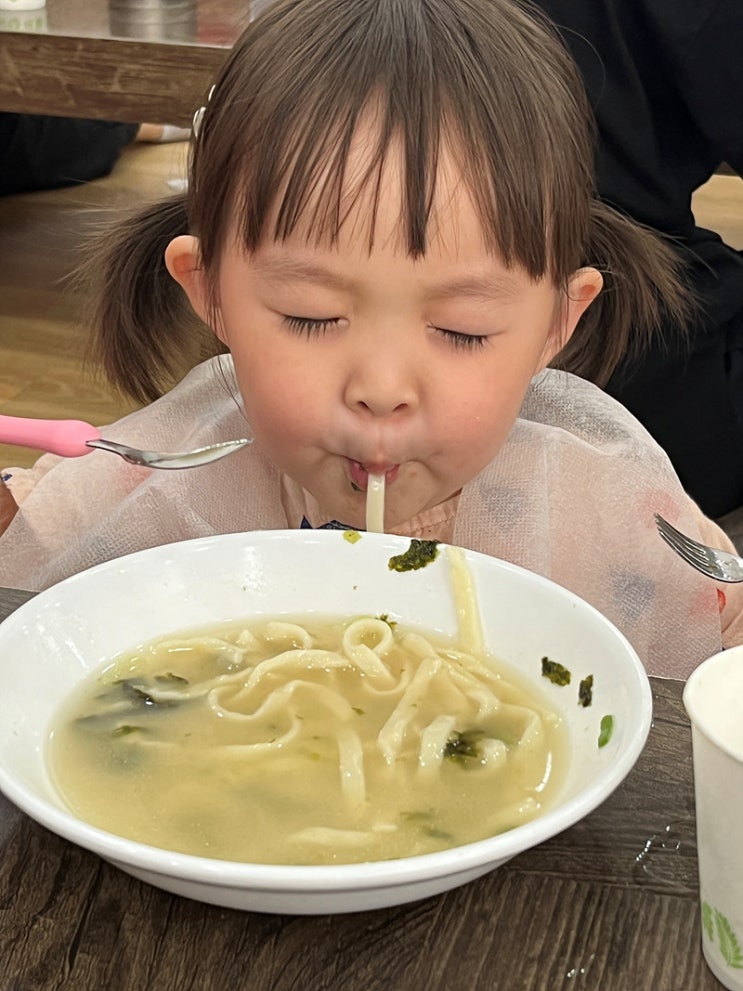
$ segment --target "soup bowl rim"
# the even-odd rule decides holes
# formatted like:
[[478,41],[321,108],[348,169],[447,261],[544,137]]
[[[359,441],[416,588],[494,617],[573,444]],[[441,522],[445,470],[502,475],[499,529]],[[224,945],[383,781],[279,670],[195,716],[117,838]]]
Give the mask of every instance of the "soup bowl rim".
[[[503,572],[528,576],[528,580],[542,586],[551,586],[557,594],[578,602],[624,646],[637,703],[634,731],[613,763],[611,773],[599,777],[579,793],[550,807],[536,818],[505,832],[440,851],[387,860],[327,865],[266,864],[217,859],[182,853],[129,839],[92,825],[25,786],[0,758],[0,789],[17,807],[56,834],[125,868],[131,867],[160,876],[214,887],[290,893],[317,892],[338,893],[400,887],[421,881],[476,869],[489,870],[553,837],[595,810],[622,782],[636,762],[645,745],[652,719],[652,692],[646,671],[626,637],[600,612],[573,593],[538,574],[500,558],[488,558]],[[184,553],[188,544],[193,549],[241,539],[247,541],[296,540],[299,533],[309,541],[323,543],[325,531],[277,530],[199,538],[137,552],[126,557],[137,557],[150,551]],[[26,612],[39,608],[41,597],[54,594],[54,585],[20,606],[0,626],[23,622]],[[98,565],[65,580],[64,584],[87,581],[107,568],[127,566],[125,557]],[[397,547],[408,547],[410,539],[388,535],[367,535],[383,537]],[[489,556],[466,549],[465,555],[481,559]]]

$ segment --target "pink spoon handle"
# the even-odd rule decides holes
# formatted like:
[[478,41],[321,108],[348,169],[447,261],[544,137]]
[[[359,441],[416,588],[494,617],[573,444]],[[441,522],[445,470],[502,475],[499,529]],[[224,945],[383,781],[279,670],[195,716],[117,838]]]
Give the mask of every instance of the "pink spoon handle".
[[92,453],[92,448],[86,446],[87,441],[100,439],[101,435],[97,428],[83,421],[77,420],[57,420],[35,419],[0,415],[0,442],[31,448],[67,457],[78,457]]

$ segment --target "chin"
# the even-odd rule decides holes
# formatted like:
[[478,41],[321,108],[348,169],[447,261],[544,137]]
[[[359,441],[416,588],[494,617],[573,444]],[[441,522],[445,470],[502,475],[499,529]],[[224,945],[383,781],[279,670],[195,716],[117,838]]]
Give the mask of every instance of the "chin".
[[364,530],[366,523],[366,493],[357,493],[354,498],[344,503],[339,503],[338,499],[325,501],[315,496],[318,505],[322,507],[329,520],[334,520],[352,529]]

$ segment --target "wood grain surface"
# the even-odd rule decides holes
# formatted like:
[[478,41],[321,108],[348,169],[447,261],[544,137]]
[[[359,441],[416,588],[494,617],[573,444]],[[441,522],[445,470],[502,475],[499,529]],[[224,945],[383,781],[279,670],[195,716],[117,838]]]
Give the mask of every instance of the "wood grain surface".
[[203,103],[211,81],[235,38],[251,16],[251,0],[111,0],[107,3],[84,0],[47,0],[38,30],[9,29],[9,22],[0,21],[0,109],[11,112],[97,118],[138,123],[145,121],[190,125],[194,111]]
[[181,47],[172,44],[104,39],[63,38],[15,34],[0,35],[0,108],[9,112],[103,119],[136,123],[151,121],[190,126],[195,111],[205,100],[212,78],[225,56],[224,50],[191,45],[186,58]]
[[[143,989],[289,991],[547,991],[554,989],[599,989],[603,991],[710,991],[720,988],[701,955],[690,734],[679,682],[653,679],[655,713],[647,747],[629,777],[598,810],[570,829],[479,880],[442,895],[397,908],[344,915],[311,917],[234,912],[174,896],[142,883],[39,826],[0,796],[0,987],[5,991],[139,991]],[[0,618],[26,599],[28,594],[0,589]]]

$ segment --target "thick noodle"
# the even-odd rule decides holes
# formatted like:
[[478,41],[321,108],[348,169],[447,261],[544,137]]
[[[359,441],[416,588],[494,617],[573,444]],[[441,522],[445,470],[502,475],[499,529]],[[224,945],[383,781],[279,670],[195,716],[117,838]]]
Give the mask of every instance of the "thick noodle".
[[[436,642],[422,632],[402,629],[386,617],[363,616],[349,621],[267,622],[201,636],[169,638],[111,666],[54,732],[53,767],[62,791],[88,821],[144,841],[196,853],[235,859],[308,863],[404,856],[470,841],[528,820],[541,810],[553,776],[556,716],[504,676],[484,653],[477,600],[462,551],[449,549],[460,635],[456,643]],[[116,767],[116,787],[104,773],[100,786],[105,799],[95,808],[75,776],[83,764],[85,780],[96,778],[96,767]],[[216,808],[238,824],[225,830],[215,824]],[[160,834],[164,821],[173,824],[174,833]],[[137,769],[131,781],[121,768]]]
[[367,487],[366,510],[366,531],[384,533],[384,518],[386,478],[384,474],[379,475],[369,474]]

